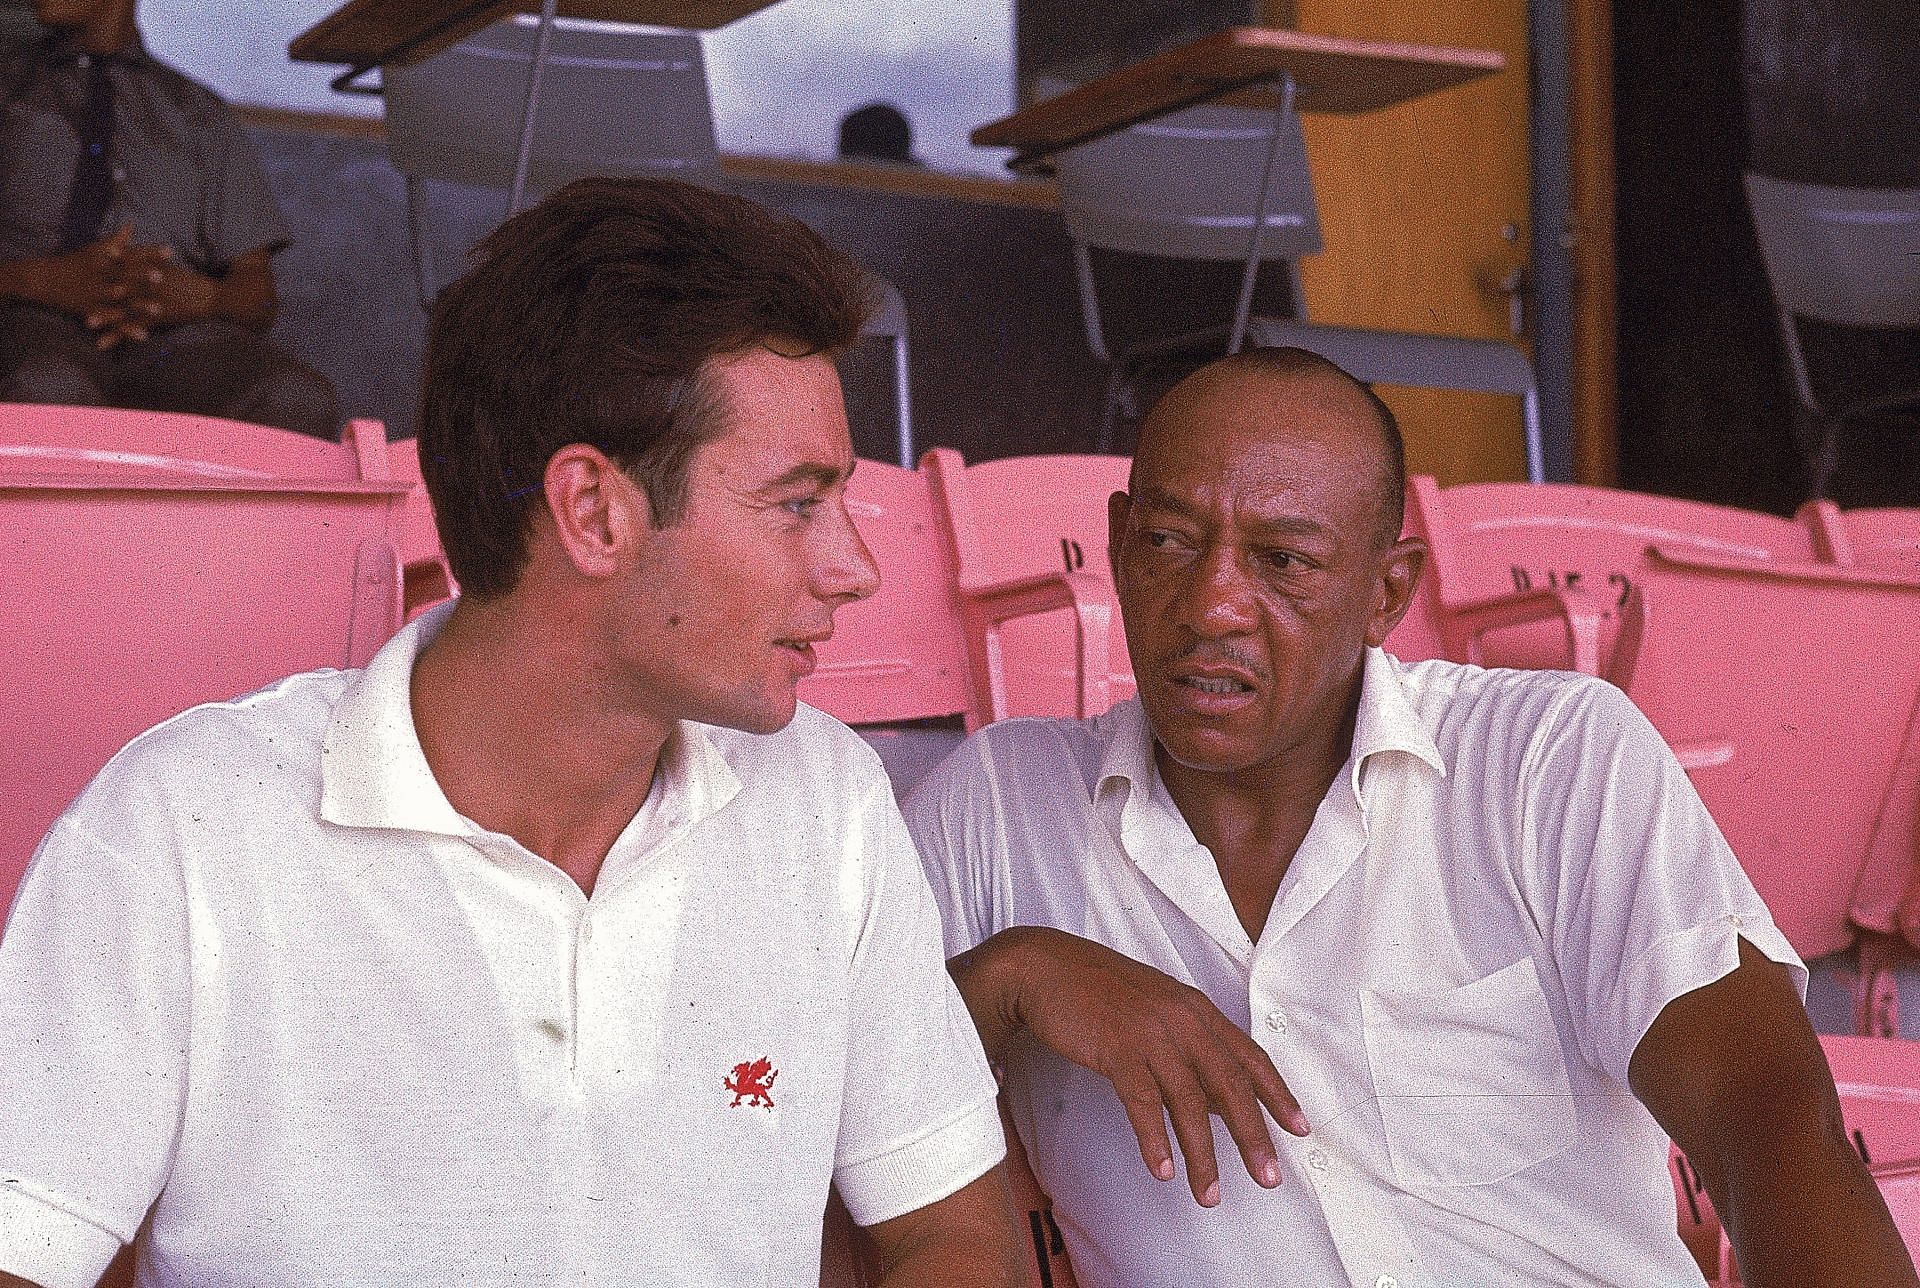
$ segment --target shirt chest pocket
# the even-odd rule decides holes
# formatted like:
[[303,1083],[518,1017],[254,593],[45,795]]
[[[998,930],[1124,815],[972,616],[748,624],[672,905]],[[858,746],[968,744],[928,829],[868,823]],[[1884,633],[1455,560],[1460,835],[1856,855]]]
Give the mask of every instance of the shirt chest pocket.
[[1572,1143],[1576,1120],[1571,1088],[1555,1025],[1531,958],[1527,958],[1457,989],[1420,993],[1362,990],[1361,1001],[1367,1054],[1395,1175],[1406,1184],[1469,1185],[1497,1181],[1546,1160]]

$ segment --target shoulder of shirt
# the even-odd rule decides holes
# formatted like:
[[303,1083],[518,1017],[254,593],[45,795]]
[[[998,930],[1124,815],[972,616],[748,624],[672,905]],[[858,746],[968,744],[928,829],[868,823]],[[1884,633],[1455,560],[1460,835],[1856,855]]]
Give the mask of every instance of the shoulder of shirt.
[[74,809],[83,813],[91,805],[117,810],[116,802],[137,799],[157,803],[156,798],[186,802],[202,798],[225,799],[236,780],[258,785],[281,781],[294,790],[318,780],[322,742],[335,705],[358,671],[324,669],[290,675],[260,689],[226,700],[195,705],[138,734],[111,758],[76,801]]
[[1517,714],[1528,711],[1538,714],[1627,701],[1618,688],[1600,677],[1571,671],[1481,667],[1442,660],[1407,662],[1393,659],[1407,699],[1429,724],[1459,703]]
[[925,780],[910,800],[977,798],[995,782],[1056,780],[1063,765],[1071,765],[1089,785],[1098,772],[1104,746],[1103,734],[1110,715],[1089,718],[1043,717],[1018,717],[999,720],[974,732]]
[[150,84],[169,98],[183,112],[206,118],[230,119],[231,110],[225,99],[213,89],[149,53],[141,67]]
[[1517,773],[1524,773],[1524,766],[1567,738],[1589,745],[1642,746],[1650,753],[1663,742],[1623,691],[1602,678],[1577,672],[1482,667],[1436,660],[1397,664],[1403,692],[1449,766],[1459,759],[1504,761]]

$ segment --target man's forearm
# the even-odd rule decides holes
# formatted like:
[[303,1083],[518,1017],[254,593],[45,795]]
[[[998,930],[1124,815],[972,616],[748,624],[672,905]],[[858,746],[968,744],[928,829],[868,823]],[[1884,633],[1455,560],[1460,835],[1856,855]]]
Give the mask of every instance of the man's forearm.
[[271,326],[277,311],[277,296],[270,258],[261,250],[238,257],[223,277],[214,280],[210,314],[263,333]]
[[1012,1038],[1019,1030],[1017,1000],[1025,965],[1022,955],[1031,948],[1034,936],[1048,933],[1033,927],[1013,927],[988,938],[976,947],[947,961],[948,969],[972,1017],[989,1062],[997,1067],[1002,1064]]
[[[40,287],[40,269],[43,261],[32,259],[0,261],[0,299],[17,300],[32,303],[43,303]],[[0,1288],[10,1288],[8,1281],[0,1277]]]

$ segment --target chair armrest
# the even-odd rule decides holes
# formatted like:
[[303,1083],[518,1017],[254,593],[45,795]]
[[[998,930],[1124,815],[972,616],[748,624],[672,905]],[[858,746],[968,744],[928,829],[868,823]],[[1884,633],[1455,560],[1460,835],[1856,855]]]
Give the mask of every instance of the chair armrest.
[[405,621],[410,621],[427,608],[453,597],[458,590],[446,558],[440,554],[418,558],[405,562],[402,567],[403,615]]
[[1000,627],[1010,620],[1065,608],[1074,611],[1076,667],[1076,715],[1083,717],[1106,708],[1111,694],[1107,670],[1113,606],[1112,589],[1100,578],[1084,571],[1060,571],[1040,573],[962,589],[960,593],[968,628],[969,650],[975,669],[976,702],[985,694],[987,709],[968,712],[969,730],[1008,715],[1004,662],[999,639]]
[[1570,670],[1613,679],[1612,666],[1603,669],[1600,644],[1600,623],[1613,611],[1612,595],[1577,585],[1532,589],[1442,608],[1448,631],[1456,636],[1467,662],[1482,665],[1484,636],[1494,630],[1537,622],[1558,621],[1563,624],[1567,639]]

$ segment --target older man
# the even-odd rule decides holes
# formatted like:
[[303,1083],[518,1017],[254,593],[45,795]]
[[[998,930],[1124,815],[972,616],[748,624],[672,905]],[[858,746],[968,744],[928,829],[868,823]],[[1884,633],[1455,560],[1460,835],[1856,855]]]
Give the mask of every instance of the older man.
[[[1689,1152],[1726,1220],[1749,1284],[1915,1283],[1883,1203],[1840,1129],[1834,1088],[1797,995],[1806,975],[1657,734],[1616,689],[1579,676],[1398,662],[1378,647],[1406,609],[1425,550],[1400,538],[1400,436],[1384,404],[1330,363],[1300,350],[1270,350],[1219,361],[1178,385],[1144,423],[1129,489],[1111,500],[1111,557],[1140,697],[1092,721],[1015,721],[983,731],[915,792],[907,812],[946,916],[951,967],[994,1059],[1005,1059],[1012,1111],[1084,1284],[1527,1285],[1699,1282],[1677,1233],[1666,1159],[1668,1134]],[[1169,1114],[1197,1206],[1174,1190]],[[1246,1170],[1217,1171],[1215,1146],[1239,1146]],[[1270,1134],[1261,1106],[1292,1135]]]
[[422,457],[445,547],[464,596],[403,630],[363,671],[304,673],[237,700],[195,708],[134,740],[53,827],[25,877],[0,954],[0,1270],[50,1288],[90,1285],[119,1245],[135,1238],[140,1284],[784,1284],[816,1283],[829,1182],[872,1233],[893,1284],[1001,1284],[1015,1266],[992,1078],[941,959],[937,913],[877,758],[845,728],[794,700],[838,608],[873,591],[876,572],[843,503],[853,455],[831,355],[856,337],[864,308],[858,270],[798,223],[683,183],[597,180],[576,183],[496,231],[434,311],[424,383]]
[[219,97],[148,53],[136,27],[136,0],[33,0],[44,39],[0,52],[0,401],[122,406],[223,416],[332,438],[339,423],[332,385],[265,338],[278,306],[271,258],[290,242],[286,224],[247,139]]

